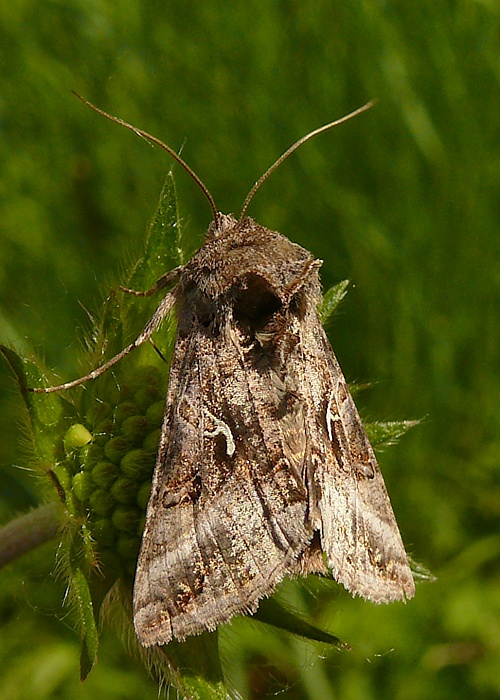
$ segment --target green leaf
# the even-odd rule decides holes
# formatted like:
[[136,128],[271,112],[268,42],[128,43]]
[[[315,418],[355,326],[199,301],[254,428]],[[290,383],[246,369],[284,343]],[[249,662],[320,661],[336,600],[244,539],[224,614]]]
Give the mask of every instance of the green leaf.
[[344,280],[327,290],[319,307],[318,311],[321,322],[324,326],[328,324],[333,314],[346,295],[349,284],[349,280]]
[[335,636],[309,623],[282,605],[274,598],[261,600],[259,607],[253,616],[253,618],[267,624],[314,641],[317,641],[329,644],[342,648],[348,648],[348,646]]
[[406,432],[420,423],[420,420],[408,420],[404,421],[372,422],[364,424],[365,429],[372,445],[377,446],[383,445],[387,446],[395,444]]
[[78,567],[71,571],[69,581],[70,587],[71,601],[75,604],[82,636],[82,641],[80,663],[80,674],[81,680],[85,679],[92,668],[97,656],[98,642],[98,637],[97,626],[95,620],[92,600],[88,583],[86,578],[81,569]]
[[148,228],[145,244],[145,251],[143,257],[137,262],[128,278],[127,283],[131,288],[139,290],[147,290],[166,272],[182,264],[184,259],[181,242],[181,229],[178,217],[176,193],[173,175],[169,172],[162,188],[157,208]]
[[21,357],[12,349],[2,345],[0,351],[9,365],[19,386],[23,400],[33,423],[45,426],[51,426],[57,423],[61,415],[62,410],[60,400],[55,395],[44,395],[34,394],[26,391],[26,387],[36,387],[42,385],[46,380],[45,376],[38,364],[33,361]]

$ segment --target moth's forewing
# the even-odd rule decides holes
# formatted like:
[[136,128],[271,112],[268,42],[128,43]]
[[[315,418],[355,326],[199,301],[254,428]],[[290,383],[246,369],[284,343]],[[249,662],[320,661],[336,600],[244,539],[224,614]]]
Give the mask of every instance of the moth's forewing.
[[303,356],[300,366],[303,376],[309,417],[308,426],[310,451],[307,462],[316,488],[319,522],[314,524],[320,530],[321,544],[334,578],[354,595],[359,595],[376,603],[403,600],[414,596],[414,584],[405,550],[381,472],[344,377],[315,311],[310,308],[301,327],[301,344]]
[[274,269],[264,269],[271,251],[279,258],[276,241],[285,239],[262,235],[262,231],[251,230],[252,245],[243,233],[203,247],[181,273],[178,313],[178,334],[171,369],[164,423],[136,575],[134,595],[134,622],[139,639],[145,645],[162,644],[210,629],[238,614],[254,611],[262,597],[269,594],[285,575],[298,573],[299,562],[312,537],[307,514],[307,494],[299,470],[291,468],[283,449],[284,435],[277,417],[283,397],[277,373],[269,368],[273,357],[255,347],[257,330],[264,331],[262,315],[273,316],[278,294],[294,278],[292,273],[280,283],[273,279]]

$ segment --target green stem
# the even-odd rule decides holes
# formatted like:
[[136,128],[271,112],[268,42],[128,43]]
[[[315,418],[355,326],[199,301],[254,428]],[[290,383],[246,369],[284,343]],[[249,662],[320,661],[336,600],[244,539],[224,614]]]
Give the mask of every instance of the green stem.
[[40,507],[13,520],[0,529],[0,568],[30,551],[36,547],[53,538],[59,530],[62,522],[62,508],[57,502],[51,502]]

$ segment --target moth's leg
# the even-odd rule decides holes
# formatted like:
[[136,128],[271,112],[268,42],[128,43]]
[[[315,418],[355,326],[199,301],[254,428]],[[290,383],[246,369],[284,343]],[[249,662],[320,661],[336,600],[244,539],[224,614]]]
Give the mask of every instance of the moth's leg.
[[179,276],[183,266],[179,266],[161,276],[155,283],[151,289],[144,291],[138,291],[127,288],[120,285],[119,289],[123,292],[137,296],[147,297],[153,295],[153,294],[178,281]]
[[75,387],[100,376],[110,368],[135,349],[151,338],[153,334],[158,328],[164,318],[172,308],[176,299],[176,289],[174,289],[163,298],[155,312],[135,341],[126,347],[118,354],[102,365],[81,378],[56,386],[41,388],[26,388],[25,391],[33,393],[50,393]]

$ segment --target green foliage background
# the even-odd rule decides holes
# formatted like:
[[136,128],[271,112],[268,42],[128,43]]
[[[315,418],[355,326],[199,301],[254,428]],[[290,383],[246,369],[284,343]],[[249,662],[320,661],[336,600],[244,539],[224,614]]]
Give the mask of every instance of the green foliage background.
[[[221,211],[238,211],[251,184],[294,139],[375,97],[376,109],[304,146],[268,181],[253,201],[250,214],[268,227],[279,230],[323,259],[324,287],[348,276],[354,285],[329,333],[348,380],[377,382],[357,399],[366,418],[424,418],[423,423],[380,459],[407,549],[437,575],[437,582],[420,584],[411,604],[378,608],[330,586],[327,594],[306,587],[295,603],[315,611],[315,621],[352,645],[349,653],[303,643],[255,623],[242,627],[239,620],[225,631],[227,654],[234,662],[234,681],[258,699],[281,689],[289,698],[493,698],[500,694],[499,480],[500,442],[499,380],[500,4],[490,1],[379,2],[308,0],[298,2],[155,0],[37,2],[3,3],[0,13],[0,339],[26,354],[36,349],[65,380],[77,375],[76,352],[90,311],[119,280],[123,265],[138,249],[170,161],[160,152],[86,109],[70,95],[71,89],[183,150],[183,156],[208,185]],[[78,680],[78,641],[63,603],[64,583],[55,573],[53,543],[0,572],[0,698],[156,698],[158,690],[139,663],[130,660],[116,632],[106,630],[98,666],[82,686]],[[38,484],[25,466],[16,392],[7,370],[0,375],[0,516],[2,523],[39,502]],[[211,217],[205,200],[179,168],[175,170],[184,225],[201,237]]]

